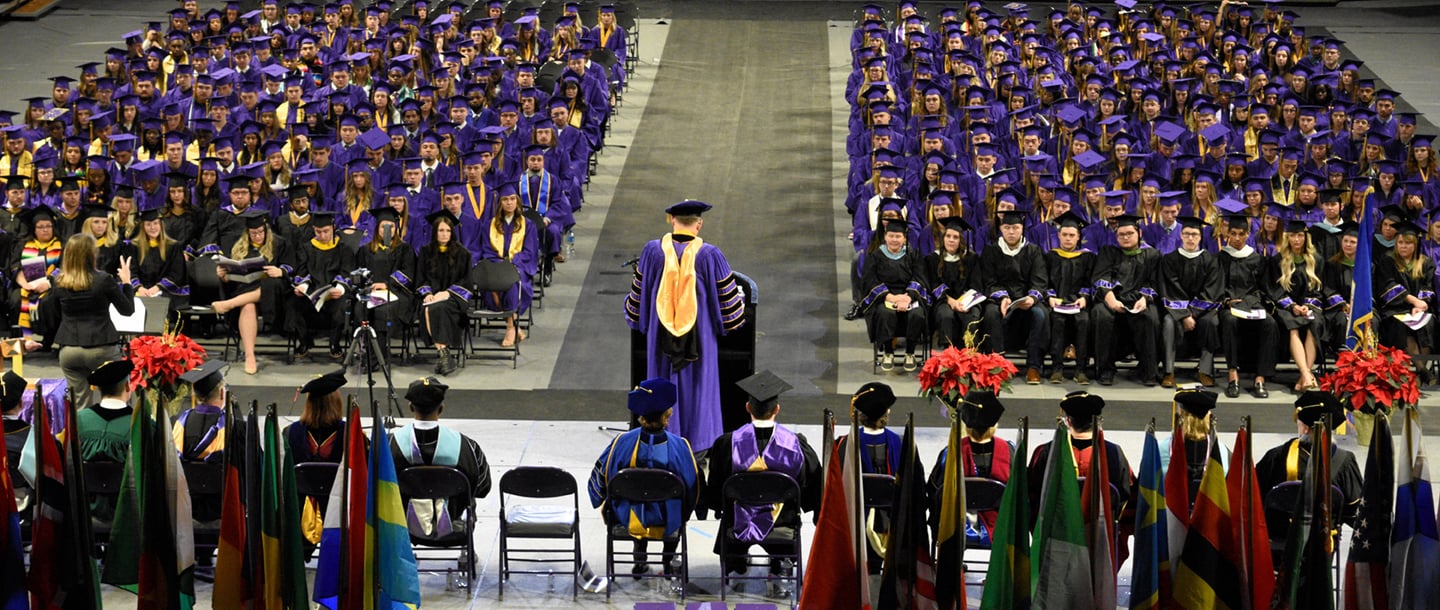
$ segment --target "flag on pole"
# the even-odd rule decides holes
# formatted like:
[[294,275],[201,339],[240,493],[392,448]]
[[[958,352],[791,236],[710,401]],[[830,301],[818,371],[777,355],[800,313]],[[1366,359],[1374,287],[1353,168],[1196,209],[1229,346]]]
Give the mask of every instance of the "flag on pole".
[[1212,454],[1208,458],[1186,537],[1174,578],[1174,596],[1177,607],[1189,609],[1236,609],[1241,608],[1240,581],[1232,520],[1224,471],[1217,457]]
[[1311,427],[1311,453],[1287,534],[1282,564],[1279,570],[1279,585],[1273,607],[1279,610],[1324,610],[1334,608],[1335,602],[1332,585],[1331,561],[1334,551],[1331,532],[1330,483],[1331,444],[1328,430],[1322,420]]
[[806,564],[807,568],[799,602],[800,607],[842,610],[865,610],[869,609],[868,571],[860,515],[863,511],[858,462],[858,429],[852,416],[850,442],[836,443],[827,465],[826,481],[815,532]]
[[1398,466],[1394,521],[1390,547],[1389,598],[1392,608],[1435,608],[1440,605],[1440,537],[1437,533],[1433,498],[1417,409],[1402,409],[1403,427],[1402,443]]
[[967,470],[962,462],[961,439],[964,434],[957,408],[952,410],[952,415],[944,468],[940,512],[936,537],[936,571],[940,577],[935,579],[936,603],[941,609],[965,608],[965,594],[963,556],[964,552],[966,508],[964,482],[964,474]]
[[0,574],[14,575],[14,577],[0,578],[0,610],[27,610],[29,606],[28,593],[24,585],[24,579],[17,577],[24,573],[24,559],[19,515],[14,492],[14,486],[11,478],[7,452],[0,452]]
[[1032,565],[1033,592],[1032,603],[1036,609],[1092,608],[1094,596],[1091,566],[1082,513],[1078,479],[1068,431],[1063,423],[1057,426],[1055,437],[1049,448],[1034,539],[1035,550]]
[[1130,609],[1135,610],[1158,610],[1171,608],[1172,594],[1170,555],[1168,548],[1168,526],[1165,481],[1160,465],[1160,453],[1152,422],[1146,432],[1137,483],[1139,488],[1135,530],[1135,554],[1132,558],[1132,569]]
[[64,605],[68,610],[80,608],[100,608],[100,591],[99,570],[93,555],[95,547],[91,525],[90,500],[86,491],[76,412],[73,396],[66,396],[65,403],[64,444],[64,476],[68,518],[62,542],[71,546],[72,550],[68,558],[71,564],[69,581],[74,590],[66,594]]
[[1164,473],[1164,497],[1166,504],[1166,526],[1168,537],[1167,548],[1170,555],[1169,564],[1172,570],[1178,566],[1189,528],[1193,505],[1190,499],[1188,465],[1183,434],[1173,413],[1177,407],[1172,401],[1172,431],[1170,439],[1168,466]]
[[[142,466],[148,463],[146,459],[146,442],[150,437],[150,418],[146,416],[144,396],[137,399],[137,407],[131,416],[130,438],[120,491],[116,500],[116,508],[112,521],[112,530],[107,544],[106,555],[110,559],[103,564],[102,582],[138,594],[141,588],[141,570],[143,539],[142,474]],[[146,575],[153,575],[156,571],[150,570]]]
[[1114,523],[1107,458],[1108,453],[1100,420],[1096,418],[1094,426],[1094,435],[1089,472],[1081,492],[1082,514],[1091,570],[1090,578],[1095,608],[1115,608],[1117,604]]
[[363,607],[363,596],[365,577],[365,510],[358,510],[365,505],[368,492],[368,471],[363,432],[358,405],[352,405],[347,425],[344,459],[337,472],[328,502],[324,529],[322,533],[313,600],[331,610]]
[[162,533],[159,544],[167,543],[171,545],[166,552],[170,558],[165,566],[169,570],[165,576],[166,586],[175,590],[174,599],[178,599],[178,605],[164,607],[187,610],[193,606],[195,598],[193,579],[195,542],[193,530],[194,523],[189,490],[174,442],[169,416],[161,404],[150,405],[154,422],[153,443],[158,446],[158,454],[163,457],[163,470],[154,496],[165,508],[166,521],[149,525],[150,516],[146,514],[147,528],[152,527]]
[[300,541],[303,534],[300,529],[299,505],[293,479],[293,460],[287,460],[279,432],[278,421],[272,403],[265,419],[264,460],[262,479],[262,493],[261,542],[264,566],[262,603],[265,608],[308,608],[303,562],[301,558]]
[[[1353,269],[1350,305],[1350,317],[1345,342],[1347,349],[1359,349],[1376,344],[1377,338],[1373,330],[1372,240],[1365,237],[1358,240]],[[1366,210],[1361,216],[1359,231],[1361,237],[1375,234],[1374,215],[1371,210]]]
[[1395,458],[1388,418],[1384,413],[1376,413],[1364,478],[1365,484],[1359,507],[1359,516],[1352,534],[1350,549],[1345,568],[1344,603],[1346,610],[1385,610],[1389,608],[1387,570],[1389,562],[1392,509],[1394,498],[1391,490],[1395,489]]
[[[49,414],[37,391],[28,450],[35,464],[35,511],[32,527],[32,546],[28,578],[31,594],[31,607],[37,610],[72,610],[78,608],[99,608],[98,579],[91,551],[88,503],[83,501],[77,506],[71,493],[73,484],[83,492],[83,481],[78,477],[80,464],[76,463],[67,468],[57,439],[52,434]],[[66,438],[75,438],[76,434],[66,431]]]
[[[1028,470],[1022,462],[1013,467],[1002,497],[992,538],[992,547],[981,604],[981,608],[1026,608],[1030,606],[1031,590],[1030,533],[1027,526],[1029,520]],[[1022,418],[1015,456],[1028,456],[1028,418]]]
[[[907,421],[901,450],[902,458],[896,476],[899,482],[892,505],[890,534],[887,545],[879,599],[877,607],[882,610],[937,610],[938,606],[935,596],[935,569],[931,558],[926,519],[925,480],[922,466],[918,462],[915,444],[914,419],[912,413]],[[964,600],[963,581],[959,583],[960,599]],[[957,427],[952,421],[952,438]],[[954,486],[954,480],[946,483]],[[960,608],[965,608],[962,600]]]
[[[245,453],[242,446],[225,452],[225,467],[220,534],[215,563],[213,606],[216,610],[243,610],[246,601],[250,599],[250,585],[247,581],[244,567],[247,531],[246,513],[242,494],[243,482],[241,467]],[[233,406],[227,405],[225,438],[232,440],[242,438],[239,432],[242,420],[238,419]]]
[[366,568],[374,571],[373,581],[376,585],[374,607],[383,610],[395,608],[418,608],[421,602],[418,578],[418,565],[410,542],[404,506],[401,499],[387,433],[383,423],[376,421],[372,424],[374,441],[371,447],[370,480],[367,502]]
[[1232,523],[1236,536],[1236,552],[1241,561],[1238,567],[1241,579],[1241,609],[1246,610],[1264,610],[1269,608],[1275,589],[1275,580],[1267,525],[1264,514],[1263,498],[1256,479],[1247,416],[1244,426],[1238,431],[1230,462],[1230,470],[1227,476],[1227,490],[1231,504]]

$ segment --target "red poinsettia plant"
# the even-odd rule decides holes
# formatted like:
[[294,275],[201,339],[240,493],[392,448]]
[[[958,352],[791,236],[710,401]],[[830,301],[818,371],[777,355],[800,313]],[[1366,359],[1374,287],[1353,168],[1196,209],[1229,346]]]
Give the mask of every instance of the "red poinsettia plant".
[[191,338],[168,326],[164,334],[139,336],[132,339],[129,345],[129,356],[135,367],[131,375],[131,385],[137,391],[148,390],[160,404],[165,404],[173,413],[177,413],[184,386],[179,381],[180,376],[205,362],[206,350]]
[[1351,410],[1372,414],[1379,412],[1389,413],[1394,409],[1417,405],[1420,395],[1417,378],[1413,370],[1411,357],[1402,350],[1376,345],[1362,349],[1343,351],[1339,354],[1333,371],[1319,380],[1322,389],[1332,392]]
[[1001,354],[981,352],[973,346],[974,333],[966,332],[964,348],[949,347],[931,356],[923,365],[918,375],[921,394],[941,399],[947,405],[954,406],[973,388],[986,389],[996,393],[1010,389],[1010,380],[1017,372],[1017,367]]

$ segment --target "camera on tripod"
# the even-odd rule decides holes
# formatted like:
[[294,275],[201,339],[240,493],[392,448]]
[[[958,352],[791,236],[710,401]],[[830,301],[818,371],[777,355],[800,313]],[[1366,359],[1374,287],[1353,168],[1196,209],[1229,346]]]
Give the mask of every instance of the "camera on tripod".
[[347,279],[354,292],[355,296],[360,298],[367,297],[371,291],[372,287],[372,272],[367,268],[362,267],[352,271],[347,275]]

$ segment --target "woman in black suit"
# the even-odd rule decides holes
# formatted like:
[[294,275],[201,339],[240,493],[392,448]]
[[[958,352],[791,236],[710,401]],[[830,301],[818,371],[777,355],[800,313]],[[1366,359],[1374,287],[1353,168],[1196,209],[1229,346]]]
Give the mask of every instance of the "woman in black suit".
[[65,256],[53,290],[42,302],[43,311],[41,318],[54,331],[55,343],[60,346],[59,361],[67,381],[67,386],[73,389],[75,404],[92,405],[88,380],[90,372],[104,363],[121,357],[120,336],[110,318],[109,309],[112,305],[122,316],[134,313],[134,289],[131,284],[130,256],[121,257],[118,264],[118,278],[97,269],[97,242],[89,233],[78,233],[69,239],[64,248]]

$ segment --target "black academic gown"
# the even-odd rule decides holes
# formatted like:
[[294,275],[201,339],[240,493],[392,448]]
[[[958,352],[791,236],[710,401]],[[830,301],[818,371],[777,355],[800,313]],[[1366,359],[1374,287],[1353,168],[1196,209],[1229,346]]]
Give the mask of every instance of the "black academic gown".
[[976,307],[965,313],[950,308],[948,299],[957,299],[969,290],[982,288],[979,276],[979,257],[971,251],[966,251],[958,261],[944,261],[944,255],[938,252],[932,253],[925,258],[924,267],[927,272],[926,285],[930,291],[932,328],[938,330],[945,341],[950,345],[963,346],[963,335],[971,323],[980,319],[980,308]]
[[[1306,439],[1295,438],[1267,451],[1256,464],[1256,482],[1262,494],[1266,494],[1281,482],[1302,480],[1307,470],[1311,452],[1310,442]],[[1345,505],[1336,509],[1342,523],[1354,524],[1363,491],[1363,478],[1354,454],[1332,444],[1330,483],[1339,488]],[[1271,539],[1283,539],[1289,525],[1288,515],[1283,512],[1266,510],[1266,519]],[[1288,465],[1291,447],[1296,447],[1296,468],[1292,471]]]
[[[1160,311],[1164,305],[1159,302],[1160,268],[1161,256],[1158,250],[1142,247],[1135,253],[1128,253],[1117,246],[1104,246],[1099,253],[1094,273],[1095,299],[1097,306],[1094,310],[1097,341],[1096,350],[1097,367],[1103,372],[1115,370],[1117,339],[1122,335],[1130,335],[1138,361],[1137,369],[1141,380],[1152,380],[1156,374],[1157,335]],[[1127,310],[1116,314],[1104,305],[1106,294],[1112,294]],[[1134,306],[1143,297],[1147,307],[1139,313],[1130,313],[1128,309]],[[1123,324],[1128,333],[1114,332]]]
[[1187,258],[1177,250],[1161,257],[1160,283],[1161,291],[1161,303],[1167,316],[1177,324],[1187,317],[1194,317],[1201,349],[1214,351],[1219,348],[1218,319],[1219,301],[1223,291],[1223,280],[1216,255],[1203,249],[1198,256]]
[[[718,513],[721,522],[719,531],[725,532],[732,526],[733,520],[732,508],[723,495],[724,484],[734,472],[732,453],[732,432],[726,432],[716,439],[709,452],[709,471],[707,484],[702,487],[701,506]],[[797,434],[803,456],[803,463],[797,481],[801,494],[799,507],[792,503],[784,505],[775,520],[775,527],[801,528],[801,511],[818,511],[824,479],[819,459],[803,435]],[[773,433],[773,428],[755,428],[755,439],[760,452],[764,452]],[[731,542],[731,550],[738,554],[745,552],[740,543]],[[718,535],[713,550],[718,556],[720,552],[720,541]]]
[[305,239],[296,250],[295,285],[308,284],[307,291],[312,292],[337,283],[347,286],[347,292],[341,299],[327,300],[318,312],[307,297],[302,297],[291,291],[284,299],[290,310],[286,317],[286,334],[300,338],[302,346],[308,346],[310,341],[310,331],[314,329],[330,329],[330,348],[338,351],[344,328],[344,320],[350,298],[354,295],[348,289],[348,275],[355,267],[354,254],[337,239],[331,247],[323,248],[312,239]]
[[[492,485],[489,465],[483,452],[476,441],[462,434],[460,450],[457,463],[455,467],[470,480],[475,498],[487,497]],[[416,428],[414,432],[416,442],[419,447],[424,465],[432,465],[439,435],[438,428],[420,429]],[[390,447],[398,471],[410,465],[423,465],[410,463],[409,450],[400,448],[392,436]],[[468,504],[468,499],[457,499],[448,503],[453,516],[458,516]]]
[[1265,257],[1254,251],[1242,258],[1223,250],[1218,256],[1224,286],[1219,311],[1220,329],[1228,366],[1233,369],[1248,371],[1267,378],[1273,376],[1275,369],[1275,326],[1272,320],[1241,320],[1231,314],[1232,307],[1246,310],[1267,309],[1265,278]]

